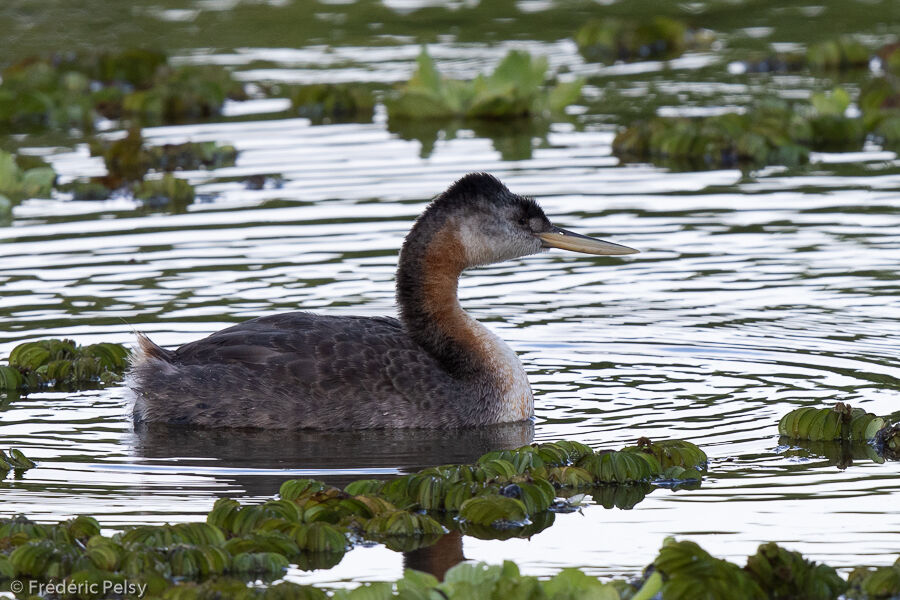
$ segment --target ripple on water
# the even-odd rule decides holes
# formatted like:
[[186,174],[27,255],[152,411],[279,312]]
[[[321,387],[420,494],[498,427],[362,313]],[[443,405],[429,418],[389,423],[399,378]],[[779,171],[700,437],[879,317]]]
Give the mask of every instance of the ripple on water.
[[[537,395],[535,440],[575,438],[603,448],[620,447],[640,436],[685,438],[702,445],[712,459],[710,474],[698,490],[655,490],[632,510],[607,510],[590,501],[582,512],[555,516],[555,525],[527,540],[463,540],[466,557],[485,560],[516,559],[528,573],[548,574],[563,566],[580,566],[601,575],[635,574],[654,555],[665,535],[690,536],[716,555],[740,560],[771,539],[836,566],[893,563],[900,518],[899,463],[877,464],[863,455],[847,459],[779,445],[776,421],[791,408],[843,400],[883,415],[896,411],[900,372],[896,359],[900,341],[897,264],[900,254],[900,212],[896,210],[897,165],[861,175],[829,171],[833,159],[822,156],[814,174],[773,172],[748,178],[736,170],[678,173],[646,165],[620,166],[610,154],[611,133],[556,126],[528,160],[503,161],[489,140],[463,136],[438,142],[430,158],[419,157],[420,145],[387,132],[382,114],[374,123],[315,126],[300,118],[147,128],[151,143],[210,140],[233,144],[242,152],[234,167],[184,174],[215,201],[193,205],[183,215],[147,212],[122,198],[103,203],[29,202],[17,209],[15,226],[0,229],[0,356],[22,340],[54,336],[86,341],[132,342],[135,328],[166,345],[180,345],[245,318],[303,307],[329,313],[392,314],[396,249],[425,202],[466,171],[491,170],[516,191],[535,195],[558,223],[642,249],[642,254],[626,259],[576,257],[554,252],[477,270],[465,276],[460,293],[465,307],[500,333],[521,354]],[[531,429],[461,443],[456,433],[429,440],[363,438],[367,446],[308,438],[282,439],[171,433],[155,437],[132,431],[123,387],[69,394],[48,392],[13,401],[2,412],[3,445],[21,448],[40,465],[3,483],[3,511],[56,521],[89,508],[106,527],[197,519],[222,495],[258,501],[271,496],[283,479],[311,475],[338,482],[362,476],[386,476],[425,465],[467,458],[458,452],[530,440]],[[354,550],[333,571],[289,574],[295,580],[336,582],[400,576],[404,557],[377,546]],[[82,147],[50,156],[63,179],[98,173],[102,166]],[[384,67],[367,71],[372,78],[404,79],[417,48],[383,49]],[[476,71],[506,51],[456,50],[447,73]],[[327,53],[314,48],[275,59],[299,66],[278,70],[283,79],[313,77],[301,66]],[[247,190],[239,179],[264,172],[283,175],[281,188]],[[252,62],[258,52],[241,51],[219,59]],[[878,152],[861,155],[863,162],[894,160]],[[551,58],[572,49],[550,45]]]

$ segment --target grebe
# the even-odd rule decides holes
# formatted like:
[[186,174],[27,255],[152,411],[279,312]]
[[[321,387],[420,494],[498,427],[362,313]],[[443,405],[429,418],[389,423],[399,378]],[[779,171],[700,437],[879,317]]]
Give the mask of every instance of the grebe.
[[225,329],[172,351],[162,348],[140,333],[128,380],[134,394],[135,423],[165,423],[211,427],[287,429],[457,428],[523,421],[533,417],[533,396],[525,371],[513,350],[461,308],[457,296],[458,279],[463,270],[557,248],[598,255],[626,255],[638,250],[569,232],[552,225],[535,201],[512,193],[498,180],[489,174],[477,173],[464,176],[432,202],[414,224],[400,251],[396,280],[396,296],[400,317],[328,316],[297,312],[261,317]]

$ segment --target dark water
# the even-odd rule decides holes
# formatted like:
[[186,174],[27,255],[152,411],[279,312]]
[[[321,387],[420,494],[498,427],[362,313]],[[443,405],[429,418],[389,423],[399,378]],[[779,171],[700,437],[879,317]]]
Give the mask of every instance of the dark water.
[[[779,447],[777,421],[792,408],[842,401],[885,416],[900,411],[900,160],[874,145],[854,154],[816,154],[807,168],[688,172],[647,165],[622,165],[610,154],[615,122],[629,108],[604,104],[613,89],[650,97],[651,113],[736,105],[768,92],[801,97],[822,83],[790,74],[745,80],[727,74],[727,53],[762,43],[739,27],[726,7],[708,6],[726,41],[720,50],[689,54],[675,61],[603,67],[584,63],[567,37],[590,7],[568,12],[529,2],[501,5],[520,16],[512,26],[467,8],[406,13],[401,5],[289,3],[283,6],[175,2],[131,5],[131,18],[111,13],[115,26],[100,37],[119,44],[140,22],[143,35],[166,42],[185,61],[234,64],[246,81],[397,81],[409,77],[420,41],[438,41],[430,49],[445,73],[467,77],[491,67],[511,46],[550,56],[551,66],[591,76],[582,113],[537,132],[501,131],[491,138],[467,128],[438,137],[429,153],[418,140],[389,130],[381,107],[373,123],[320,125],[283,115],[280,101],[231,103],[222,122],[145,129],[150,143],[215,140],[241,151],[235,167],[185,173],[202,197],[181,214],[139,206],[127,196],[99,203],[33,199],[16,208],[14,223],[0,230],[0,357],[21,341],[47,337],[132,343],[134,329],[174,347],[246,318],[300,308],[331,314],[392,315],[395,256],[407,228],[429,199],[467,171],[492,171],[516,192],[535,196],[557,224],[642,249],[642,254],[622,259],[548,253],[473,271],[464,277],[460,292],[464,308],[490,326],[519,353],[536,392],[536,423],[468,434],[344,434],[133,431],[127,416],[127,397],[122,387],[73,393],[43,392],[9,402],[0,413],[0,447],[19,447],[41,464],[21,477],[0,482],[1,512],[51,520],[90,512],[106,527],[196,519],[220,496],[269,499],[286,478],[313,476],[336,482],[391,475],[431,464],[469,460],[490,448],[563,438],[578,439],[598,448],[617,448],[640,437],[689,439],[711,456],[710,475],[697,490],[655,490],[631,510],[605,509],[589,499],[584,511],[556,516],[554,524],[529,540],[462,540],[465,557],[488,560],[515,559],[527,573],[548,574],[569,565],[597,574],[635,574],[652,559],[666,534],[693,539],[715,554],[741,561],[762,542],[772,540],[838,567],[891,564],[900,550],[900,464],[875,462],[862,450],[843,456],[839,449]],[[290,574],[297,581],[333,582],[399,577],[403,557],[379,546],[352,550],[334,570]],[[104,173],[82,142],[33,139],[25,147],[47,157],[64,179]],[[772,27],[761,40],[801,42],[802,5],[778,12],[763,4],[745,26]],[[277,22],[306,7],[313,13],[348,15],[342,24],[296,22],[294,38]],[[17,33],[23,53],[49,32],[48,14],[66,9],[48,2],[46,14],[34,14],[31,33]],[[888,30],[882,21],[866,23],[854,7],[844,23],[881,40]],[[258,174],[279,174],[282,184],[251,191],[240,180]],[[217,26],[244,19],[247,39]],[[247,33],[259,22],[272,23],[271,36]],[[824,23],[839,7],[829,2],[819,17]],[[561,23],[540,14],[573,14]],[[474,33],[459,24],[487,22]],[[72,45],[85,38],[73,29]]]

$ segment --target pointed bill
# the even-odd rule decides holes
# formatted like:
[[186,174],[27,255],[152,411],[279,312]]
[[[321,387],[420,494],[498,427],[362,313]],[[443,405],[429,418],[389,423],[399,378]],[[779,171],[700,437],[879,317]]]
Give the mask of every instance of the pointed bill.
[[551,231],[538,234],[543,246],[596,255],[625,255],[639,253],[638,250],[625,246],[589,237],[556,227]]

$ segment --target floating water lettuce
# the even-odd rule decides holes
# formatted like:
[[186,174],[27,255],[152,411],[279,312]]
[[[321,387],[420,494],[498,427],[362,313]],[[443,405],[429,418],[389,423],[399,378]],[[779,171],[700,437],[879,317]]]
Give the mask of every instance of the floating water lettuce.
[[507,119],[538,116],[552,112],[560,112],[579,98],[582,83],[580,79],[565,83],[559,83],[548,89],[544,86],[547,68],[547,58],[533,58],[528,52],[510,51],[491,75],[479,75],[472,81],[447,80],[439,73],[424,47],[417,60],[417,69],[410,80],[394,95],[385,99],[389,117],[393,119],[449,119],[457,117],[479,119]]
[[195,194],[193,186],[185,180],[176,177],[168,172],[158,179],[147,179],[134,186],[134,198],[152,205],[171,204],[177,207],[184,207],[194,202]]
[[847,150],[861,147],[866,135],[865,125],[863,120],[859,118],[849,118],[844,115],[851,102],[851,98],[844,88],[837,87],[829,92],[816,92],[810,96],[810,105],[805,112],[808,125],[808,132],[804,131],[805,136],[798,140],[807,144],[814,150],[836,151]]
[[107,182],[114,188],[124,182],[139,181],[150,171],[172,172],[178,170],[214,169],[233,165],[237,155],[235,148],[229,145],[220,146],[214,142],[189,142],[156,146],[148,146],[142,136],[140,128],[131,128],[124,138],[110,142],[95,140],[91,143],[91,155],[102,157],[108,172]]
[[[176,585],[181,591],[180,580],[228,575],[246,577],[278,577],[289,563],[305,568],[327,568],[336,564],[351,545],[362,540],[379,541],[395,551],[409,551],[434,543],[452,528],[486,540],[532,535],[553,524],[555,511],[569,506],[556,499],[556,485],[572,492],[575,488],[594,489],[602,482],[577,465],[614,453],[595,454],[591,448],[576,442],[562,441],[485,454],[475,464],[434,467],[388,481],[360,480],[342,490],[314,480],[292,480],[282,483],[278,498],[257,505],[244,505],[232,499],[218,499],[204,522],[133,527],[109,537],[99,536],[99,523],[85,516],[60,525],[40,525],[23,518],[0,520],[0,566],[8,576],[54,577],[87,580],[106,577],[135,579],[162,591]],[[76,350],[73,343],[57,340],[21,345],[14,350],[13,363],[33,369]],[[658,464],[656,457],[644,450],[619,452],[627,464]],[[618,487],[652,488],[649,483],[607,486],[606,490]],[[11,451],[8,463],[19,465],[25,458]],[[14,545],[4,545],[2,539],[15,539]],[[104,354],[95,348],[89,354]]]
[[895,42],[884,46],[880,49],[877,54],[880,59],[885,70],[894,73],[900,73],[900,42]]
[[636,122],[619,133],[613,141],[613,153],[625,160],[665,160],[685,163],[695,166],[718,167],[742,164],[760,165],[771,164],[797,165],[808,161],[810,151],[848,151],[861,149],[868,129],[864,119],[845,115],[851,99],[844,88],[839,88],[813,94],[808,102],[793,104],[783,100],[773,99],[761,101],[742,114],[732,113],[696,118],[674,117],[656,117]]
[[679,467],[689,470],[706,471],[708,460],[706,453],[693,443],[683,440],[661,440],[654,442],[647,438],[639,438],[636,446],[626,447],[624,451],[640,453],[654,457],[658,463],[661,472],[665,472],[673,467]]
[[172,66],[165,54],[153,50],[127,49],[119,53],[61,54],[45,58],[32,58],[10,66],[3,71],[0,86],[0,125],[16,129],[43,127],[60,128],[77,127],[90,132],[99,116],[111,119],[133,117],[152,122],[171,122],[191,118],[202,118],[219,114],[225,99],[246,99],[242,84],[233,79],[228,71],[218,66]]
[[[277,580],[292,562],[302,569],[329,568],[340,553],[307,553],[284,541],[287,537],[273,532],[234,537],[213,525],[205,523],[136,527],[109,537],[101,536],[99,524],[92,517],[81,516],[59,524],[37,524],[23,517],[0,519],[0,579],[31,577],[41,580],[66,578],[71,581],[129,581],[147,587],[153,597],[180,598],[327,598],[326,590],[283,582],[266,587],[248,586],[248,582]],[[647,600],[659,597],[666,599],[786,599],[831,600],[843,595],[855,599],[891,598],[900,593],[900,559],[892,566],[875,569],[857,568],[846,582],[833,568],[808,560],[773,543],[762,544],[744,567],[713,557],[694,542],[668,538],[642,580],[603,582],[576,569],[565,569],[545,580],[522,575],[517,566],[508,560],[501,565],[465,562],[449,568],[441,581],[429,574],[407,569],[397,582],[369,584],[352,591],[336,590],[331,598],[441,598],[467,600],[474,597],[571,599],[584,598]],[[321,522],[318,528],[324,532],[330,528]]]
[[756,582],[770,600],[790,600],[798,598],[809,600],[829,600],[837,597],[847,589],[847,584],[832,567],[807,560],[800,553],[784,549],[773,542],[759,545],[756,554],[748,558],[745,569]]
[[326,120],[354,120],[371,121],[374,113],[375,101],[373,94],[368,88],[358,84],[317,84],[291,88],[288,92],[293,110],[299,115],[310,119],[314,122],[322,122]]
[[125,95],[121,101],[121,110],[124,115],[139,117],[143,122],[156,123],[169,123],[208,118],[220,114],[226,99],[243,100],[247,98],[242,85],[231,76],[230,72],[218,66],[217,65],[167,67],[161,70],[152,86],[144,90],[138,90]]
[[766,600],[767,596],[761,587],[748,573],[732,563],[713,557],[693,541],[677,541],[668,537],[653,564],[663,576],[662,596],[667,600],[692,600],[728,598],[730,600]]
[[527,512],[524,504],[519,499],[503,496],[481,496],[469,499],[460,505],[459,516],[464,521],[482,525],[488,525],[498,528],[504,528],[516,526],[525,522],[527,518]]
[[857,408],[842,403],[838,403],[830,408],[803,407],[787,413],[779,422],[779,434],[790,438],[814,441],[848,440],[855,442],[867,442],[875,439],[876,435],[885,425],[885,419]]
[[893,565],[876,569],[861,567],[853,570],[848,577],[849,589],[847,593],[847,598],[860,599],[880,599],[897,598],[900,594],[900,558],[898,558]]
[[2,479],[8,474],[10,470],[14,470],[17,475],[36,466],[36,464],[19,450],[15,449],[10,449],[8,454],[0,449],[0,479]]
[[9,358],[9,366],[0,366],[0,390],[33,390],[45,387],[77,387],[96,384],[106,384],[121,380],[127,365],[128,350],[120,344],[101,343],[78,347],[73,340],[48,339],[40,341],[20,344],[11,351]]
[[0,450],[0,474],[12,469],[19,471],[24,471],[37,466],[33,461],[25,456],[20,450],[10,448],[8,456],[3,450]]
[[614,18],[596,19],[589,21],[575,33],[574,39],[580,53],[589,61],[612,63],[618,60],[628,61],[676,58],[689,48],[708,47],[713,38],[709,32],[701,31],[692,31],[682,21],[662,16],[656,16],[643,22],[625,20]]
[[[900,84],[895,77],[878,77],[868,81],[862,86],[858,103],[863,115],[864,125],[867,131],[871,131],[876,142],[889,149],[900,149]],[[900,51],[894,53],[900,55]]]
[[[56,178],[56,173],[51,167],[39,159],[35,160],[31,157],[19,156],[0,150],[0,197],[5,197],[7,212],[13,203],[29,198],[49,198]],[[2,199],[0,201],[0,214],[4,211]]]
[[618,451],[612,451],[587,457],[578,464],[584,469],[596,480],[603,483],[633,483],[647,481],[659,475],[661,470],[658,460],[650,454],[638,452]]
[[836,39],[828,40],[813,45],[808,48],[806,56],[810,68],[817,70],[842,70],[867,68],[870,60],[871,52],[859,41],[849,36],[845,36]]

